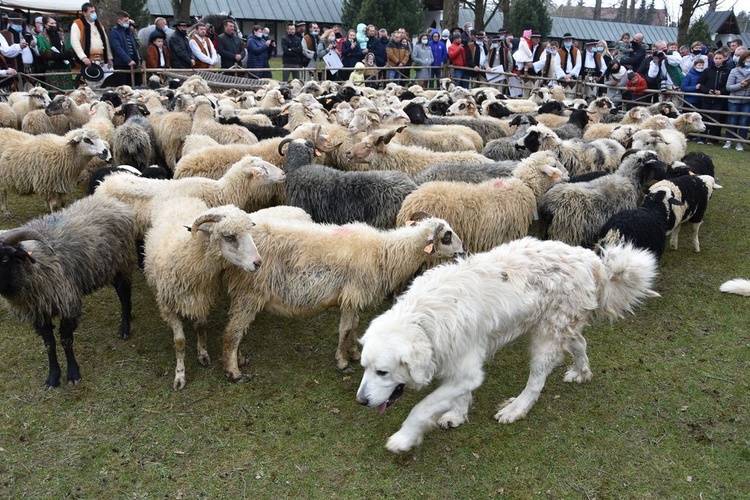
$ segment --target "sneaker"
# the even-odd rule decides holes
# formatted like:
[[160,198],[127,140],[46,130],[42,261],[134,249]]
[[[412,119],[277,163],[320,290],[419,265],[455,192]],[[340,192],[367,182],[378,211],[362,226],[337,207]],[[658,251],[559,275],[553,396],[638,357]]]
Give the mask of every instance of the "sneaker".
[[697,142],[697,144],[705,144],[705,141],[703,139],[699,139],[695,142]]
[[723,147],[725,149],[730,149],[731,147],[731,141],[726,141]]
[[742,143],[738,143],[735,148],[737,152],[738,151],[744,151],[744,148]]

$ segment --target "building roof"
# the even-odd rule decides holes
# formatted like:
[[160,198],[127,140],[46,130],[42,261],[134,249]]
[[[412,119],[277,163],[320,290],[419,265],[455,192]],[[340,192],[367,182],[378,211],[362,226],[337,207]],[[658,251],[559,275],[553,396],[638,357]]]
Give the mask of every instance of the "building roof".
[[707,12],[702,19],[707,23],[710,33],[727,34],[739,33],[739,30],[737,24],[737,20],[732,9],[729,11],[721,11]]
[[[265,0],[191,0],[191,16],[231,12],[235,19],[287,21],[313,21],[332,24],[341,23],[341,12],[344,0],[276,0],[272,2]],[[553,17],[553,26],[549,38],[561,38],[564,33],[568,32],[578,39],[603,39],[607,41],[619,40],[623,32],[636,33],[643,33],[645,42],[651,43],[662,39],[668,41],[677,39],[677,29],[657,26],[570,18]],[[152,16],[172,17],[171,0],[148,0],[148,9]],[[498,11],[485,28],[487,33],[496,33],[504,26],[502,13]],[[459,9],[459,25],[463,26],[467,22],[474,20],[474,12],[470,9]]]
[[[343,0],[325,0],[321,1],[309,0],[276,0],[272,1],[264,0],[191,0],[190,16],[202,16],[208,14],[231,13],[234,18],[250,20],[303,21],[313,21],[324,23],[336,24],[341,23],[341,13],[343,6]],[[172,17],[173,12],[170,0],[148,0],[147,5],[151,15],[158,16]]]

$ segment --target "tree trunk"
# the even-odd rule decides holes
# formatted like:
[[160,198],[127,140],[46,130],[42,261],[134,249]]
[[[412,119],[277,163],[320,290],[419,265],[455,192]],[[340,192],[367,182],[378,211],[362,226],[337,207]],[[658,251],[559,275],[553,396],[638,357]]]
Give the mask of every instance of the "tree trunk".
[[474,27],[477,32],[485,30],[485,20],[484,22],[486,8],[486,4],[485,0],[475,0],[475,8]]
[[678,27],[678,33],[677,40],[686,40],[690,24],[691,19],[694,13],[696,4],[690,1],[686,1],[682,3],[682,8],[677,27]]
[[635,18],[635,13],[636,7],[635,2],[636,4],[636,0],[630,0],[630,3],[628,13],[628,22],[633,23]]
[[593,19],[596,20],[600,20],[601,18],[602,0],[595,0],[595,2],[593,14]]
[[191,0],[171,0],[172,7],[173,11],[173,15],[175,20],[182,20],[186,21],[191,24],[192,24],[190,13]]
[[451,30],[458,25],[459,19],[459,0],[443,0],[443,13],[442,28]]

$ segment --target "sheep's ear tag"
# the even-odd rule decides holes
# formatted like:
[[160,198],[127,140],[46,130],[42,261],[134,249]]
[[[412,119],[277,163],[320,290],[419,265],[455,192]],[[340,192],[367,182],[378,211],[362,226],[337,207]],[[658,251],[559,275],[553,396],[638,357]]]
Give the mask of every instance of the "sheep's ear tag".
[[317,157],[319,157],[323,154],[319,151],[321,150],[316,149],[314,151],[314,155]]
[[[558,172],[553,172],[552,176],[551,174],[552,179],[558,179],[560,177]],[[538,220],[538,217],[537,218]]]
[[434,245],[435,244],[431,243],[425,247],[423,251],[427,254],[430,255],[433,253],[434,253]]
[[412,220],[407,220],[405,224],[407,226],[411,226],[415,224],[417,222]]

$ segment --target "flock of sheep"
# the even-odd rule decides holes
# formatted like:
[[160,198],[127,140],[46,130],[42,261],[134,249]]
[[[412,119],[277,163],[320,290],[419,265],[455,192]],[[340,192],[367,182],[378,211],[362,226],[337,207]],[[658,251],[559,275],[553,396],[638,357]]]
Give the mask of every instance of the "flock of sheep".
[[[294,316],[333,307],[341,308],[336,364],[341,371],[351,371],[360,354],[356,335],[360,311],[400,291],[422,268],[470,253],[482,252],[528,235],[533,220],[541,220],[542,237],[582,246],[628,240],[661,256],[668,231],[675,249],[681,223],[692,222],[694,250],[699,251],[698,230],[716,182],[711,161],[705,154],[686,155],[686,134],[706,130],[698,113],[679,114],[668,103],[618,112],[607,99],[568,101],[559,89],[538,88],[528,100],[506,100],[493,88],[462,89],[445,80],[440,91],[389,84],[383,91],[328,82],[294,82],[257,91],[214,93],[198,76],[166,88],[132,89],[126,86],[97,95],[85,88],[52,99],[42,87],[10,95],[7,103],[0,103],[0,199],[5,217],[11,216],[6,193],[38,194],[52,213],[0,234],[0,292],[8,308],[42,335],[49,357],[48,387],[58,386],[61,378],[52,319],[60,317],[60,337],[67,361],[67,383],[76,384],[82,378],[73,351],[73,336],[81,311],[83,296],[109,283],[114,285],[122,306],[120,337],[130,334],[131,274],[141,264],[164,320],[173,329],[176,355],[174,389],[186,387],[184,320],[192,320],[197,334],[198,362],[208,365],[205,320],[226,285],[231,300],[221,356],[225,373],[232,382],[246,380],[239,344],[259,311]],[[67,197],[79,184],[89,184],[89,195],[63,208]]]

